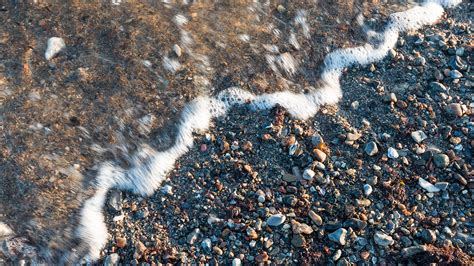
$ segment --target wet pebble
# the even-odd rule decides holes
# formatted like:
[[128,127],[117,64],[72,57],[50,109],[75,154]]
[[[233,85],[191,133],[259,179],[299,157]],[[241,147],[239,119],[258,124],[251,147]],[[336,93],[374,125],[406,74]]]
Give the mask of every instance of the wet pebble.
[[386,234],[379,231],[374,234],[374,240],[377,245],[386,247],[392,245],[394,242],[393,238],[390,236]]
[[275,227],[280,225],[284,223],[286,219],[286,216],[282,214],[277,214],[270,216],[267,220],[267,225]]
[[433,157],[434,164],[439,168],[445,168],[449,165],[450,161],[449,157],[445,154],[435,154]]
[[377,144],[375,142],[372,141],[368,143],[365,145],[364,151],[370,156],[373,156],[378,153],[378,151]]
[[345,245],[346,244],[346,240],[347,230],[344,228],[339,228],[339,229],[328,235],[329,239],[332,241],[341,245]]

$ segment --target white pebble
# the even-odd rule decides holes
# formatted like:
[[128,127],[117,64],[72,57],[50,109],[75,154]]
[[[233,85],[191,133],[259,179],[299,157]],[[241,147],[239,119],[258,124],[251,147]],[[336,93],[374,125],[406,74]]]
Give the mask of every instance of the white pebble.
[[303,178],[306,180],[310,180],[315,176],[315,172],[312,170],[308,168],[309,169],[305,169],[303,174]]
[[53,37],[49,39],[47,43],[47,48],[45,54],[45,56],[46,60],[50,60],[66,46],[64,40],[61,38],[57,37]]
[[368,196],[373,192],[373,189],[371,185],[367,184],[366,183],[363,187],[364,191],[364,193],[367,197]]
[[398,151],[394,148],[390,147],[387,152],[387,156],[392,159],[395,159],[399,157]]

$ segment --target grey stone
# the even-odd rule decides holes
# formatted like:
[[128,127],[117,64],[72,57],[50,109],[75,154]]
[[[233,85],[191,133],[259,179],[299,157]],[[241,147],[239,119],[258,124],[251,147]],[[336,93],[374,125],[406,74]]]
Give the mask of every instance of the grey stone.
[[433,160],[435,164],[438,168],[445,168],[449,165],[450,161],[449,157],[445,154],[436,154],[433,156]]
[[120,191],[114,190],[113,190],[107,203],[108,203],[108,206],[115,211],[118,212],[122,210],[122,195]]
[[446,92],[447,90],[447,89],[442,83],[436,82],[431,82],[430,85],[431,89],[438,92]]
[[436,233],[432,230],[428,229],[424,229],[421,234],[421,236],[424,242],[430,244],[436,242]]
[[116,253],[111,253],[113,254],[108,255],[105,260],[104,262],[104,266],[107,266],[118,265],[118,264],[120,260],[120,256]]
[[13,230],[6,224],[2,222],[0,222],[0,240],[3,240],[13,236],[14,234]]
[[347,230],[343,228],[339,228],[339,229],[332,233],[328,235],[329,239],[332,241],[337,243],[341,245],[345,245],[346,244],[346,240]]
[[415,131],[411,133],[411,136],[413,140],[417,143],[420,143],[427,138],[427,135],[421,130],[417,130],[419,131]]
[[378,153],[378,148],[376,143],[372,141],[368,143],[365,146],[364,150],[369,156],[373,156]]
[[393,244],[394,242],[393,238],[390,236],[384,233],[379,231],[374,234],[374,240],[377,245],[387,247]]
[[413,246],[402,249],[402,251],[401,253],[404,258],[408,258],[413,256],[427,251],[428,250],[426,246],[420,245],[416,245],[418,246]]
[[440,191],[440,189],[426,180],[420,177],[418,180],[419,185],[428,192],[431,193],[435,193]]
[[284,223],[286,219],[286,216],[282,214],[277,214],[270,216],[267,220],[267,225],[275,227],[280,225]]

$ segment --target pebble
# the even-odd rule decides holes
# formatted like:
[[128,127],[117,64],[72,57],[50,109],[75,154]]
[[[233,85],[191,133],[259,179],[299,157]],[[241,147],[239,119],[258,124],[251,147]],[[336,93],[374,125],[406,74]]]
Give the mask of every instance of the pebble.
[[[435,90],[433,91],[442,92],[446,92],[447,90],[447,89],[442,83],[436,82],[431,82],[430,85],[431,89]],[[440,74],[442,75],[441,72]]]
[[293,236],[291,242],[293,246],[297,247],[301,247],[305,246],[306,242],[305,238],[301,235],[300,234],[296,234],[294,235]]
[[269,256],[268,256],[267,252],[264,251],[264,252],[256,256],[255,259],[257,262],[262,263],[267,262],[269,260]]
[[366,144],[364,149],[366,153],[370,156],[373,156],[378,153],[378,148],[376,143],[372,141]]
[[391,94],[386,94],[383,99],[386,102],[395,102],[395,103],[397,102],[397,98],[395,94],[396,93],[389,93]]
[[45,52],[45,56],[46,60],[50,60],[51,59],[63,49],[66,47],[65,43],[63,39],[58,37],[52,37],[48,39],[47,44],[47,48]]
[[463,111],[461,105],[462,104],[456,103],[451,103],[446,107],[446,111],[450,114],[455,115],[459,117],[461,117],[463,115]]
[[276,227],[284,223],[286,219],[286,216],[282,214],[275,214],[271,216],[266,220],[267,225],[271,226]]
[[161,192],[166,195],[173,195],[172,187],[170,185],[166,185],[161,188]]
[[232,261],[232,266],[241,266],[242,264],[241,259],[237,258],[234,258]]
[[315,211],[310,210],[308,213],[308,215],[313,222],[314,223],[319,226],[321,226],[323,223],[322,217],[314,212]]
[[312,180],[316,173],[312,170],[308,168],[304,170],[303,175],[303,179],[308,180]]
[[174,44],[173,47],[173,51],[177,57],[180,57],[182,54],[182,50],[178,44]]
[[434,185],[442,191],[444,191],[448,188],[449,184],[448,182],[438,182]]
[[424,189],[428,192],[431,193],[435,193],[440,191],[440,189],[426,180],[420,177],[418,180],[418,184]]
[[363,189],[364,191],[364,195],[369,196],[373,191],[373,190],[372,186],[368,184],[364,184]]
[[118,264],[120,260],[120,256],[116,253],[111,253],[113,254],[108,255],[105,260],[104,262],[104,266],[109,266],[118,265]]
[[445,168],[449,165],[450,161],[449,157],[445,154],[441,154],[441,153],[439,154],[435,154],[433,157],[434,164],[439,168]]
[[309,235],[313,233],[313,229],[308,225],[304,223],[300,223],[294,220],[291,221],[292,225],[292,230],[294,234],[305,234]]
[[424,66],[426,63],[426,59],[424,57],[420,56],[418,57],[416,57],[414,61],[414,64],[417,66]]
[[450,77],[454,79],[457,79],[463,77],[463,75],[460,71],[456,70],[451,70],[449,73]]
[[329,239],[332,241],[341,245],[345,245],[346,244],[346,240],[347,230],[344,228],[339,228],[339,229],[332,233],[328,235]]
[[201,242],[201,246],[204,250],[209,251],[211,250],[212,246],[212,244],[211,239],[207,238],[205,239]]
[[213,249],[213,251],[216,255],[221,256],[223,255],[223,253],[222,249],[217,246],[214,246]]
[[200,233],[200,229],[198,228],[195,229],[190,233],[188,235],[186,239],[186,240],[189,245],[193,245],[198,238]]
[[415,131],[411,133],[411,136],[413,140],[417,143],[420,143],[427,138],[427,135],[421,130],[417,130],[419,131]]
[[387,155],[389,158],[394,159],[398,158],[399,156],[399,155],[398,151],[394,148],[390,147],[389,149],[388,147]]
[[359,133],[347,133],[346,138],[347,141],[355,141],[362,137],[363,136]]
[[127,239],[123,237],[117,237],[116,239],[116,243],[117,247],[122,248],[124,248],[125,247],[127,243]]
[[424,229],[421,234],[421,236],[425,243],[431,244],[435,242],[436,242],[436,233],[432,230],[428,229]]
[[284,173],[282,179],[286,182],[290,183],[292,182],[296,182],[297,180],[297,176],[295,175],[290,174],[286,173]]
[[14,233],[12,229],[6,224],[2,222],[0,222],[0,241],[8,238],[12,236],[13,236]]
[[416,245],[418,246],[413,246],[402,249],[402,251],[401,253],[404,258],[408,258],[418,254],[426,252],[428,249],[428,247],[423,245]]
[[313,153],[315,157],[318,161],[323,162],[326,160],[327,155],[322,151],[318,149],[314,149],[313,152]]
[[333,261],[335,261],[339,260],[342,254],[342,252],[340,249],[336,250],[336,253],[335,251],[332,257]]
[[374,240],[377,245],[387,247],[393,244],[394,242],[393,238],[390,236],[383,233],[379,231],[374,234]]

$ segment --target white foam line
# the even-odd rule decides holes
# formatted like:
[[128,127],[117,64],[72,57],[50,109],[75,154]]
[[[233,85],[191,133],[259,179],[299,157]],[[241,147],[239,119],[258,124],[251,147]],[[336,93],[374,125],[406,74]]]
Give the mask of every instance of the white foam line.
[[418,29],[422,26],[435,23],[442,15],[444,11],[443,7],[452,7],[459,4],[462,0],[430,0],[421,5],[403,12],[392,14],[390,20],[383,33],[379,33],[383,41],[375,47],[368,44],[359,47],[337,50],[327,55],[324,61],[325,67],[322,75],[323,87],[307,94],[290,92],[286,91],[260,95],[255,95],[247,91],[235,87],[224,90],[215,97],[200,97],[187,104],[182,113],[176,140],[173,146],[167,150],[158,152],[148,147],[144,147],[135,155],[130,169],[125,170],[109,162],[101,166],[96,181],[96,190],[95,195],[86,201],[82,209],[80,223],[77,232],[89,252],[83,260],[93,262],[100,258],[100,250],[105,247],[108,237],[107,229],[102,211],[108,190],[114,188],[129,190],[137,194],[150,195],[158,188],[168,172],[174,168],[175,161],[189,150],[193,144],[193,132],[208,130],[211,119],[227,114],[228,110],[234,106],[247,104],[254,110],[269,109],[278,104],[287,109],[292,116],[301,119],[313,117],[322,105],[337,103],[342,96],[339,80],[345,68],[358,64],[363,65],[378,61],[384,58],[390,49],[394,47],[401,32]]

